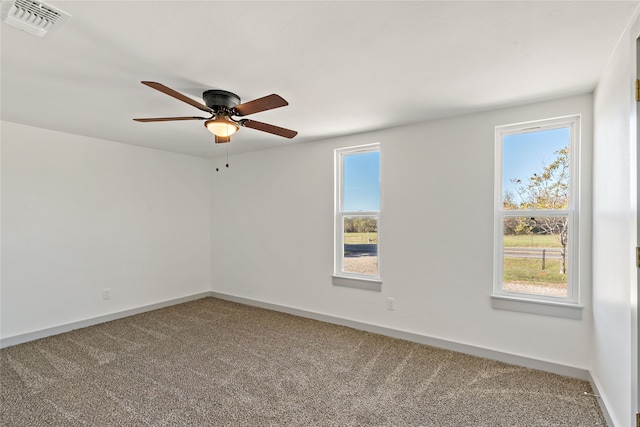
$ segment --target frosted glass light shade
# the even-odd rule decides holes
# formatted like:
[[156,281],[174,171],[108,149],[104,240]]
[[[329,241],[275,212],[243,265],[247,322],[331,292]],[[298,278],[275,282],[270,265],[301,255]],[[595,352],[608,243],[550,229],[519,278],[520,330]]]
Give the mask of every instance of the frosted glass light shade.
[[239,127],[234,123],[225,118],[221,117],[216,117],[215,119],[206,121],[205,125],[210,132],[219,137],[228,137],[232,135],[238,131]]

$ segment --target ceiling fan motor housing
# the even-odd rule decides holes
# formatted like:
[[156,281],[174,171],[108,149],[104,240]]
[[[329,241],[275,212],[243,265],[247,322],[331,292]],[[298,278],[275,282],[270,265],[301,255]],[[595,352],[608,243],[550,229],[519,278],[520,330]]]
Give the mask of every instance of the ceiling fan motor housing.
[[210,108],[215,111],[217,110],[217,107],[224,107],[230,110],[236,106],[240,104],[240,97],[233,93],[223,90],[216,90],[208,90],[204,92],[202,96],[206,106]]

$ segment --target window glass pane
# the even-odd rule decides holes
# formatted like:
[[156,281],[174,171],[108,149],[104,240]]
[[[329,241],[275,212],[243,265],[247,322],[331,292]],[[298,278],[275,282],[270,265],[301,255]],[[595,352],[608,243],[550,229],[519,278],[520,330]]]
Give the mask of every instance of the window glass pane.
[[378,258],[377,254],[378,244],[378,216],[344,216],[344,248],[343,271],[349,273],[353,273],[376,276],[378,275]]
[[569,202],[569,163],[570,127],[508,135],[503,137],[502,191],[503,209],[507,210],[520,209],[567,209]]
[[343,211],[380,211],[380,155],[379,150],[374,152],[369,152],[345,155],[343,162],[343,192],[344,196],[343,207]]
[[504,222],[503,251],[503,287],[504,291],[560,297],[568,297],[567,279],[568,265],[568,218],[559,216],[530,218],[526,217],[505,217]]

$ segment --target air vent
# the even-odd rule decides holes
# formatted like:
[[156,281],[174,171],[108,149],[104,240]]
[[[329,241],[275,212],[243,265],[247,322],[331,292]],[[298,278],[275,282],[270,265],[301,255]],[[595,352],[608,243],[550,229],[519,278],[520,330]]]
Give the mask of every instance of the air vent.
[[41,1],[27,0],[6,0],[2,2],[1,15],[1,20],[10,25],[37,36],[42,37],[48,36],[56,30],[71,17],[71,15]]

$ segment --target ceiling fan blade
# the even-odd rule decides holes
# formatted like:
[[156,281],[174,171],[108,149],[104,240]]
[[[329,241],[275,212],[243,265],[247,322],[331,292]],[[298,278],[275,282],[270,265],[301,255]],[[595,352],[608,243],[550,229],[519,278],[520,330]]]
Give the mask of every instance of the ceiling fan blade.
[[137,118],[133,119],[134,121],[143,122],[151,122],[170,121],[191,120],[206,120],[206,118],[202,117],[165,117],[163,118]]
[[147,81],[142,81],[141,83],[159,91],[168,95],[191,105],[203,111],[212,112],[210,108],[205,105],[190,98],[160,83]]
[[273,134],[287,138],[291,139],[296,136],[299,132],[284,128],[261,122],[253,120],[245,119],[240,122],[242,126],[248,127],[254,129]]
[[267,96],[260,98],[235,106],[234,109],[236,113],[235,115],[244,116],[280,107],[287,106],[289,103],[277,94],[272,94]]

